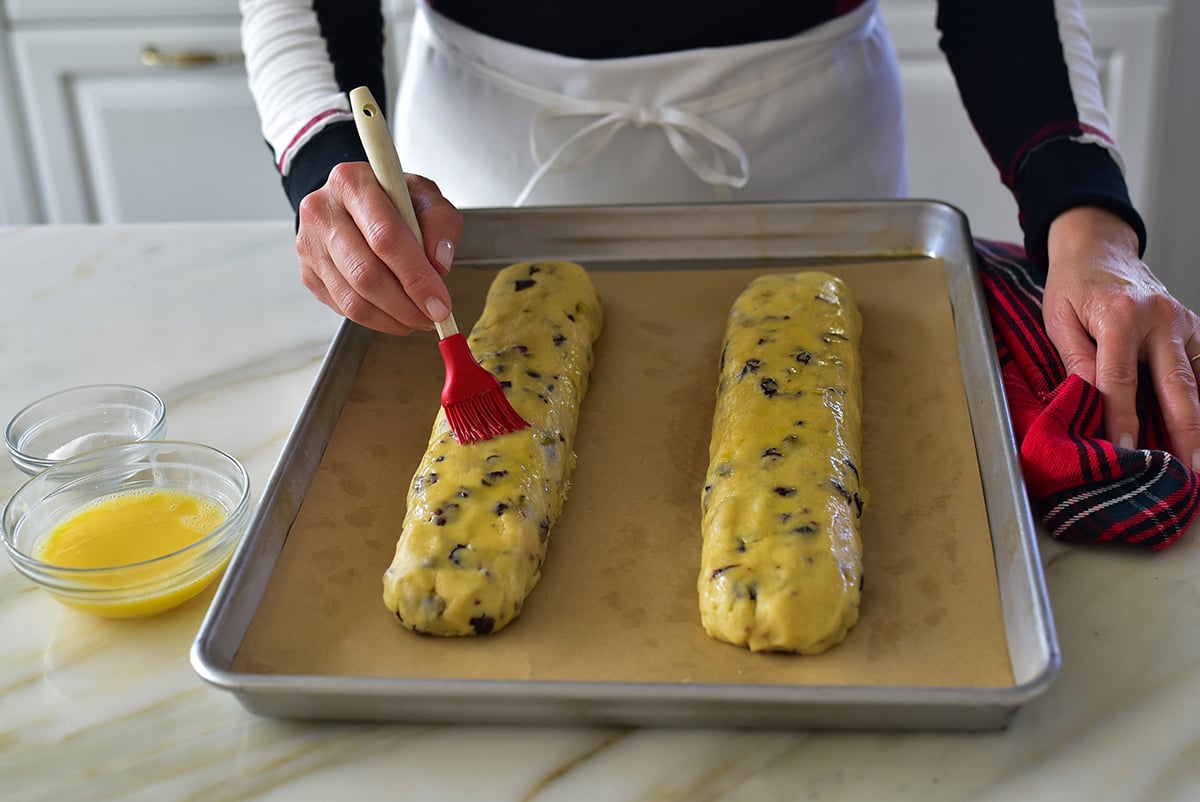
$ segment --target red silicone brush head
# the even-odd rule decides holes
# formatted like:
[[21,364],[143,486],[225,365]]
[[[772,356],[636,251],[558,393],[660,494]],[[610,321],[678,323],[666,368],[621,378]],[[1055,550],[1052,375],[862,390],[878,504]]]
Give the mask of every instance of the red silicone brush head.
[[460,444],[468,444],[492,439],[497,436],[521,430],[530,426],[509,403],[498,380],[477,362],[468,347],[464,336],[460,333],[438,341],[446,369],[446,377],[441,398],[448,422],[455,437]]

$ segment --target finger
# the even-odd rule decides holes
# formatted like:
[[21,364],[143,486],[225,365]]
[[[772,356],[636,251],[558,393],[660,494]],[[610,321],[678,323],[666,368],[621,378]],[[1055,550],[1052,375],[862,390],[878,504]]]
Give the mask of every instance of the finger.
[[[322,278],[327,288],[334,296],[355,307],[362,306],[364,314],[376,320],[376,313],[400,325],[413,329],[433,329],[431,320],[411,299],[389,267],[376,254],[366,240],[359,236],[352,222],[346,226],[354,231],[354,235],[348,233],[327,243],[330,261],[337,268],[327,270]],[[353,319],[357,319],[343,307],[343,312]]]
[[332,297],[328,292],[316,272],[302,264],[301,267],[301,282],[317,300],[340,314],[341,310],[337,309],[336,305]]
[[[450,296],[438,270],[434,268],[415,236],[364,163],[342,163],[333,168],[327,183],[332,192],[353,220],[370,250],[399,283],[404,295],[431,321],[441,321],[449,315],[451,305]],[[355,265],[368,271],[354,278],[367,282],[363,289],[373,294],[367,298],[386,314],[406,323],[413,323],[407,318],[409,307],[396,292],[392,282],[381,280],[371,269],[373,265],[360,255]]]
[[[328,291],[317,275],[310,269],[302,268],[302,282],[314,297],[320,302],[338,314],[346,316],[338,303]],[[373,318],[368,320],[355,320],[362,325],[366,325],[372,329],[402,336],[406,336],[415,330],[397,321],[387,320],[377,320]]]
[[1139,421],[1136,408],[1136,397],[1138,370],[1139,343],[1137,339],[1119,331],[1108,334],[1101,334],[1097,341],[1096,364],[1096,387],[1102,395],[1106,437],[1122,448],[1135,448],[1139,433]]
[[1065,314],[1046,320],[1047,334],[1058,351],[1068,375],[1078,375],[1086,382],[1096,385],[1096,344],[1072,310],[1069,314]]
[[[300,225],[297,240],[301,282],[315,298],[336,312],[373,329],[402,336],[412,332],[414,327],[386,315],[364,298],[355,297],[355,291],[343,278],[325,244],[326,237],[338,242],[338,212],[318,193],[313,193],[301,203]],[[341,226],[342,236],[360,240],[357,230],[347,216],[341,215],[346,221]],[[431,327],[426,319],[414,309],[413,316],[420,327]],[[388,275],[386,269],[380,269],[384,275]]]
[[[389,267],[381,261],[364,238],[358,224],[345,207],[342,195],[358,176],[367,181],[368,188],[382,195],[368,165],[353,164],[336,166],[327,186],[307,196],[301,203],[297,250],[315,285],[325,286],[333,308],[358,322],[373,321],[372,328],[393,333],[399,330],[428,329],[433,327],[425,313],[414,305]],[[386,208],[394,213],[389,201]]]
[[444,197],[436,183],[425,177],[407,173],[406,179],[415,212],[423,234],[426,254],[440,274],[444,275],[450,270],[464,225],[463,217],[460,211]]
[[[322,285],[319,291],[313,291],[314,295],[328,306],[354,322],[379,332],[401,336],[411,334],[415,329],[383,312],[362,296],[335,271],[331,271],[326,283]],[[422,327],[431,328],[430,324],[422,317]]]
[[[330,272],[329,287],[312,269],[304,269],[300,279],[316,299],[340,315],[368,328],[387,334],[406,336],[417,330],[387,315],[354,291],[335,269]],[[433,328],[426,323],[426,328]]]
[[1196,372],[1200,367],[1200,362],[1189,361],[1188,354],[1200,354],[1200,342],[1192,336],[1182,350],[1174,339],[1165,339],[1150,352],[1149,359],[1156,386],[1156,393],[1164,421],[1171,438],[1172,452],[1193,470],[1200,470],[1200,399]]
[[335,214],[327,200],[323,188],[306,195],[298,209],[298,224],[296,243],[301,284],[320,302],[338,314],[342,314],[342,310],[326,288],[323,274],[336,272],[336,267],[332,265],[325,242],[336,229]]

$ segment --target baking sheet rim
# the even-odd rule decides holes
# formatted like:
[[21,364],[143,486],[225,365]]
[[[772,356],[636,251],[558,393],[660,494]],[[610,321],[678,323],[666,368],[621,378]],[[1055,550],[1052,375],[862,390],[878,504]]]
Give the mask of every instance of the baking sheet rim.
[[[405,678],[249,673],[230,670],[236,645],[223,662],[214,653],[219,636],[227,633],[237,599],[249,592],[243,578],[258,569],[260,598],[272,571],[252,564],[249,552],[263,545],[258,537],[247,536],[239,545],[192,646],[189,659],[199,675],[214,686],[233,691],[241,703],[254,710],[253,696],[297,693],[321,696],[318,701],[350,695],[391,700],[438,697],[486,701],[504,698],[593,703],[634,701],[639,695],[652,702],[722,704],[760,701],[778,705],[887,705],[973,708],[999,706],[1005,720],[1022,704],[1041,694],[1056,678],[1062,665],[1032,524],[994,351],[989,351],[988,379],[994,405],[1001,412],[996,421],[1001,439],[1014,445],[1002,452],[1003,474],[1016,506],[1013,512],[1020,563],[1016,568],[1035,621],[1034,650],[1044,652],[1034,671],[1021,678],[1014,664],[1014,685],[1003,687],[863,686],[696,683],[688,684],[571,681],[471,680],[442,678]],[[969,299],[991,335],[965,215],[950,205],[935,201],[834,202],[830,204],[753,204],[671,207],[551,207],[523,210],[467,210],[474,229],[507,225],[514,213],[535,223],[539,212],[557,228],[564,215],[578,214],[583,221],[599,213],[619,222],[621,215],[676,214],[678,221],[713,213],[726,222],[757,213],[780,215],[831,212],[836,215],[889,214],[905,209],[914,217],[932,217],[939,226],[962,227],[941,243],[909,242],[909,256],[941,256],[949,264],[960,263],[971,285]],[[337,354],[364,353],[371,334],[347,320],[335,335],[318,376],[276,464],[248,533],[259,535],[268,528],[276,497],[286,494],[287,469],[303,449],[306,433],[327,395],[336,391]],[[1007,623],[1015,588],[1000,580],[1000,599]],[[329,717],[329,711],[303,705],[288,714],[298,717]],[[877,249],[877,259],[905,251],[903,246]],[[239,642],[254,613],[242,610]],[[1000,545],[993,530],[992,542],[1000,574]],[[971,408],[972,428],[978,438],[975,407]],[[953,251],[958,241],[958,254],[938,250],[939,243]],[[869,248],[853,258],[871,258]],[[577,233],[580,242],[589,240],[587,233]],[[699,725],[710,720],[704,716],[695,716]],[[1011,648],[1012,626],[1005,629]],[[482,261],[505,261],[499,255]],[[791,254],[778,254],[777,259],[793,258]],[[339,411],[345,395],[336,400]],[[356,361],[349,378],[358,371]],[[470,258],[470,248],[461,249]]]

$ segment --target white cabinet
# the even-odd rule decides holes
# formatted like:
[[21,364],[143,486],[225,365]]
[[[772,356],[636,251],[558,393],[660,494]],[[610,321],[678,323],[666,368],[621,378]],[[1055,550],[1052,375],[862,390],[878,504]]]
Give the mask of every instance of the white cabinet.
[[238,220],[287,218],[291,215],[262,137],[242,66],[237,0],[107,0],[102,7],[92,0],[6,0],[7,28],[4,33],[8,54],[6,82],[20,110],[21,134],[36,193],[29,193],[33,215],[6,214],[7,222],[41,221],[55,223]]
[[[292,215],[263,139],[242,63],[237,0],[35,0],[0,0],[7,19],[0,47],[0,159],[16,167],[0,176],[0,223],[62,223],[290,219]],[[413,0],[386,0],[389,80],[394,85],[407,39]]]
[[4,37],[0,37],[0,166],[0,215],[0,224],[24,224],[39,221],[37,200],[28,160],[20,103],[13,84],[5,79],[6,65],[10,63],[7,42]]
[[[246,84],[236,23],[215,27],[126,26],[119,28],[70,28],[17,31],[11,39],[37,177],[42,188],[45,218],[50,222],[132,222],[272,219],[290,217]],[[163,61],[143,63],[143,52],[154,50]]]

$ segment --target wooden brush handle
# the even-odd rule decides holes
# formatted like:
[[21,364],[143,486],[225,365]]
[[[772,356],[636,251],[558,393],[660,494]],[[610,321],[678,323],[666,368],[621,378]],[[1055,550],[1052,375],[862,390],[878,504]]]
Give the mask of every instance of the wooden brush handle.
[[[378,182],[406,222],[423,250],[424,241],[407,186],[403,169],[384,115],[369,88],[361,86],[352,90],[349,94],[357,130],[370,164]],[[439,338],[444,339],[459,332],[452,314],[443,321],[435,322]]]

